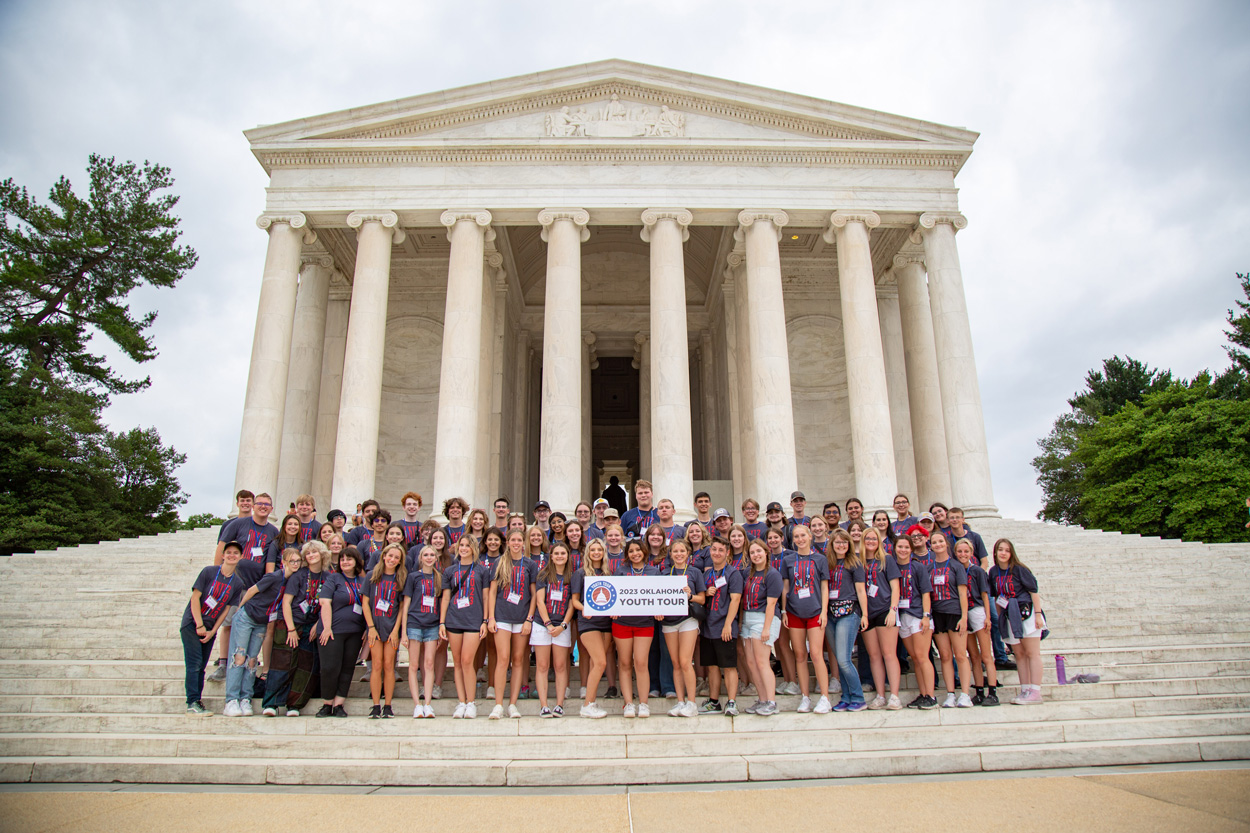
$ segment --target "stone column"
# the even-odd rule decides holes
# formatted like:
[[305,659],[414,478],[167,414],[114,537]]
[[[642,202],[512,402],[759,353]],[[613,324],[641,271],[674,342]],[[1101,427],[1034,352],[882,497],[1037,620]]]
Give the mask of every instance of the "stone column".
[[720,471],[719,459],[720,419],[721,406],[718,406],[715,379],[715,355],[710,331],[705,330],[700,335],[699,361],[702,421],[702,430],[704,437],[704,479],[711,480],[719,479]]
[[[735,299],[732,313],[735,323],[736,367],[739,422],[741,434],[742,482],[743,500],[749,497],[761,503],[761,511],[768,502],[760,493],[757,474],[754,411],[754,392],[752,378],[752,361],[750,323],[750,299],[746,277],[746,258],[744,253],[734,252],[727,256],[728,267],[734,274]],[[736,507],[733,514],[739,514]]]
[[690,394],[690,362],[687,327],[683,244],[688,238],[688,226],[693,217],[686,209],[648,209],[642,213],[642,239],[650,244],[651,431],[664,440],[652,446],[652,470],[656,499],[666,497],[673,501],[679,520],[694,518],[693,457],[692,424]]
[[528,460],[532,422],[529,407],[531,391],[530,366],[530,332],[521,329],[516,335],[514,358],[514,407],[512,452],[513,464],[512,470],[513,476],[509,493],[514,511],[528,511],[530,507],[524,505],[527,500]]
[[[333,261],[329,255],[322,254],[303,257],[297,295],[285,403],[276,505],[285,506],[300,494],[311,493],[328,300]],[[321,516],[329,509],[320,509]]]
[[354,212],[347,216],[347,226],[357,229],[357,251],[345,354],[332,485],[332,503],[347,512],[353,511],[356,504],[372,496],[375,482],[392,246],[403,242],[405,236],[394,211]]
[[595,469],[593,462],[592,407],[591,386],[591,371],[598,366],[595,347],[597,339],[593,332],[585,331],[582,335],[583,344],[582,369],[582,429],[581,433],[583,477],[581,487],[582,499],[592,501],[598,496],[594,481]]
[[740,290],[732,268],[725,268],[722,286],[722,312],[724,320],[723,331],[727,370],[727,396],[723,403],[726,407],[730,446],[730,462],[734,491],[732,512],[737,516],[739,507],[746,496],[744,451],[748,443],[744,442],[744,413],[739,391],[740,387],[738,366],[740,337],[737,322],[737,297]]
[[436,514],[445,500],[456,496],[473,502],[478,471],[480,392],[479,387],[482,359],[483,275],[486,238],[494,235],[489,228],[492,218],[488,211],[449,211],[441,215],[440,222],[448,228],[448,238],[451,244],[443,329],[436,436],[432,506]]
[[798,487],[786,320],[782,288],[779,251],[781,228],[788,223],[788,215],[782,211],[743,210],[737,218],[745,245],[747,294],[750,302],[747,315],[749,334],[757,499],[763,504],[775,500],[785,503],[790,493]]
[[912,431],[909,409],[902,329],[897,288],[889,285],[877,285],[876,290],[877,307],[880,327],[895,458],[895,469],[897,490],[907,495],[910,501],[917,502],[917,480]]
[[919,233],[923,241],[928,269],[937,361],[950,466],[953,502],[964,508],[968,517],[998,517],[998,510],[994,502],[986,437],[969,320],[955,238],[956,230],[966,227],[968,221],[960,214],[925,213],[919,217]]
[[890,507],[896,491],[896,470],[885,369],[868,230],[880,224],[879,216],[872,212],[837,212],[831,215],[831,226],[823,236],[830,244],[836,240],[839,282],[847,375],[856,493],[868,511]]
[[495,353],[494,349],[495,329],[495,275],[501,270],[503,255],[496,251],[486,252],[481,277],[480,295],[482,307],[480,333],[480,354],[481,358],[478,382],[478,397],[477,422],[478,427],[475,486],[471,497],[467,497],[471,506],[487,507],[492,503],[494,497],[489,497],[491,476],[491,443],[493,414],[492,407],[492,391],[495,374]]
[[493,323],[491,330],[492,375],[490,385],[489,474],[486,500],[493,506],[494,499],[505,492],[504,474],[507,469],[504,450],[508,447],[504,440],[504,415],[505,363],[508,357],[505,347],[508,314],[507,309],[507,272],[501,267],[490,269],[494,279],[488,281],[492,299]]
[[545,300],[539,481],[540,498],[548,501],[554,510],[570,513],[578,502],[582,476],[581,442],[581,243],[588,239],[589,213],[582,209],[544,209],[538,216],[543,238],[548,244]]
[[263,271],[246,391],[234,488],[276,494],[285,400],[302,245],[316,240],[303,213],[261,214],[256,223],[270,234]]
[[640,437],[638,475],[637,479],[645,479],[650,480],[652,472],[651,431],[651,383],[650,348],[647,334],[639,332],[635,336],[636,353],[635,366],[639,371],[639,421]]
[[912,502],[917,511],[923,511],[936,500],[949,504],[952,498],[949,461],[947,450],[929,293],[921,254],[899,254],[894,257],[894,270],[897,283],[903,336],[910,418],[915,457],[918,495]]
[[344,288],[336,287],[332,289],[327,309],[320,384],[312,486],[312,493],[317,501],[319,515],[323,516],[332,506],[331,497],[340,400],[347,331],[350,307],[350,289],[343,280]]

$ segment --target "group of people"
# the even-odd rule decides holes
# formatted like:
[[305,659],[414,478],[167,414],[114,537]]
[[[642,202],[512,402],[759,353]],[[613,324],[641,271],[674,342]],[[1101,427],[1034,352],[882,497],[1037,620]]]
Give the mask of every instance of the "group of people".
[[[365,661],[374,718],[392,718],[399,649],[406,649],[414,718],[433,718],[450,662],[457,701],[453,719],[475,718],[480,685],[493,719],[521,717],[518,699],[537,698],[540,718],[564,717],[573,661],[579,665],[580,717],[605,718],[601,699],[621,698],[624,718],[649,718],[653,699],[673,700],[668,716],[776,714],[778,694],[799,695],[799,713],[901,708],[900,676],[914,670],[918,692],[907,708],[937,709],[937,668],[941,669],[945,708],[999,705],[997,670],[1018,669],[1020,684],[1014,705],[1041,703],[1041,639],[1047,631],[1036,579],[1005,538],[988,549],[957,508],[937,503],[916,517],[905,494],[867,520],[859,499],[824,505],[821,515],[807,515],[805,495],[793,492],[788,517],[779,502],[743,501],[741,522],[702,492],[695,497],[696,519],[678,524],[672,500],[655,500],[651,484],[642,479],[634,485],[634,506],[622,513],[604,498],[578,504],[569,517],[540,499],[528,519],[501,496],[488,512],[453,497],[441,506],[445,524],[417,519],[424,502],[416,491],[403,495],[398,518],[371,499],[360,506],[360,523],[349,530],[339,509],[318,522],[313,496],[301,495],[278,525],[271,524],[272,496],[239,491],[237,516],[222,526],[213,563],[199,572],[182,619],[188,713],[208,714],[201,697],[219,630],[222,647],[211,680],[225,682],[226,717],[249,716],[258,697],[265,716],[298,716],[318,696],[317,717],[347,717],[345,705],[359,662]],[[583,605],[583,588],[597,576],[684,576],[687,613],[667,616],[596,616]],[[754,693],[756,702],[739,710],[738,697]]]

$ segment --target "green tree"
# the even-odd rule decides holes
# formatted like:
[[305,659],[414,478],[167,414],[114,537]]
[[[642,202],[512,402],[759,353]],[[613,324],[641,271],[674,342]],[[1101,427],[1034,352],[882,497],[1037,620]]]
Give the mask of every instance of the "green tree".
[[1085,464],[1076,453],[1084,436],[1102,417],[1116,413],[1128,403],[1140,404],[1147,393],[1166,387],[1172,380],[1170,371],[1160,371],[1129,357],[1114,356],[1103,362],[1103,370],[1091,370],[1087,375],[1085,388],[1068,400],[1070,411],[1057,417],[1050,433],[1037,443],[1042,451],[1031,463],[1038,472],[1038,481],[1043,491],[1043,508],[1037,515],[1041,519],[1060,523],[1086,525],[1088,520],[1081,506],[1082,480]]
[[1083,463],[1080,506],[1091,525],[1106,529],[1211,542],[1243,540],[1241,506],[1250,465],[1250,402],[1216,397],[1208,374],[1202,373],[1190,383],[1174,382],[1164,389],[1146,395],[1140,405],[1130,403],[1116,413],[1102,418],[1082,439],[1076,455]]
[[172,212],[179,198],[167,192],[174,184],[167,168],[148,163],[141,165],[93,155],[89,159],[87,197],[80,197],[65,177],[52,186],[47,204],[41,204],[10,179],[0,182],[0,382],[0,438],[8,452],[0,461],[0,551],[56,546],[167,530],[178,523],[175,508],[186,500],[172,472],[186,458],[162,444],[155,429],[108,432],[99,418],[111,395],[137,392],[149,384],[148,378],[124,379],[110,368],[105,357],[91,350],[93,338],[103,337],[134,362],[146,362],[157,354],[149,331],[157,313],[134,316],[127,303],[131,292],[142,287],[172,287],[197,262],[194,250],[178,244],[178,220]]
[[217,526],[225,523],[225,519],[218,517],[211,513],[198,513],[192,515],[180,524],[180,529],[189,530]]

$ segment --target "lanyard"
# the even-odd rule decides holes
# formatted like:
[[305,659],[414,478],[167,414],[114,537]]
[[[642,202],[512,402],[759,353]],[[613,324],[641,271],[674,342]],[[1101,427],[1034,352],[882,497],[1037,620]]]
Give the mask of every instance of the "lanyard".
[[345,579],[345,584],[349,597],[350,603],[354,605],[358,604],[360,599],[360,594],[359,577],[354,577],[349,579]]
[[[457,582],[457,598],[469,598],[472,593],[473,578],[475,565],[468,565],[458,565],[456,574]],[[459,569],[460,566],[467,567],[466,571]],[[468,578],[467,583],[465,580],[466,572]]]

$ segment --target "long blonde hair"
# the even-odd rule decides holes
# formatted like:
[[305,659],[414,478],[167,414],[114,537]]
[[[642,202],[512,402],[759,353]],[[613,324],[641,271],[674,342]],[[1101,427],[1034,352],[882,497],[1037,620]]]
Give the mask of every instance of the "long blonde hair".
[[[559,578],[564,581],[571,581],[572,571],[573,573],[571,552],[567,544],[562,541],[557,541],[552,546],[546,562],[540,574],[540,579],[548,584]],[[563,549],[566,555],[566,559],[563,570],[559,570],[551,556],[557,548]]]
[[863,557],[857,550],[851,537],[847,531],[839,528],[829,536],[827,548],[827,556],[830,572],[838,568],[838,561],[834,547],[834,543],[839,540],[845,540],[848,546],[847,552],[843,559],[842,567],[849,570],[853,570],[863,566]]
[[[505,545],[496,565],[494,580],[500,582],[511,581],[514,565],[519,563],[523,564],[527,556],[528,546],[527,543],[520,560],[514,561],[511,554],[509,547]],[[536,526],[532,529],[539,529]]]
[[393,542],[383,547],[373,571],[369,578],[371,583],[375,585],[382,579],[385,570],[384,563],[386,555],[390,550],[398,550],[400,557],[395,573],[396,580],[401,589],[405,585],[407,576],[406,561],[406,552],[402,545]]
[[[583,554],[581,568],[584,576],[603,576],[608,575],[608,560],[606,546],[603,539],[594,538],[589,540]],[[593,549],[601,550],[601,557],[597,569],[591,558],[591,553]]]
[[865,543],[869,535],[872,535],[878,543],[875,560],[880,561],[885,561],[886,553],[882,538],[881,532],[874,527],[868,527],[863,532],[863,536],[861,540],[861,546],[863,550],[862,556],[865,562],[869,560]]
[[436,548],[427,544],[421,547],[414,568],[415,572],[420,573],[424,572],[421,562],[421,558],[428,552],[435,554],[435,561],[432,569],[434,592],[437,597],[441,592],[442,586],[441,555]]

